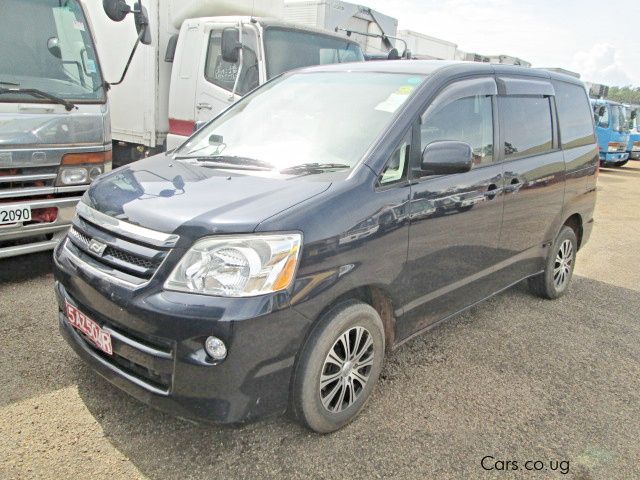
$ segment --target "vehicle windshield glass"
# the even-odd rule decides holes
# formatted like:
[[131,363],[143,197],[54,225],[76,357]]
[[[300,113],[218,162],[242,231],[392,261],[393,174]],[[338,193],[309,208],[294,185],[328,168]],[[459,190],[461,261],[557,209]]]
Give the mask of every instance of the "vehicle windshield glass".
[[626,110],[623,106],[619,105],[611,105],[611,124],[613,130],[619,132],[623,132],[627,130],[629,120],[628,119]]
[[325,165],[332,164],[351,168],[363,157],[369,147],[388,124],[393,116],[425,77],[415,75],[382,73],[318,72],[293,74],[270,83],[240,101],[194,136],[175,152],[175,158],[221,158],[230,163],[251,160],[271,169],[281,171],[292,167],[314,163]]
[[[90,33],[83,11],[77,0],[3,0],[0,18],[0,31],[3,37],[0,43],[0,88],[37,89],[69,101],[80,102],[102,102],[105,98],[102,79]],[[0,102],[10,101],[49,102],[41,98],[35,98],[25,93],[11,92],[0,95]]]
[[310,66],[328,64],[364,61],[364,56],[360,47],[357,43],[311,32],[291,30],[269,27],[265,33],[265,44],[267,76],[270,79],[290,70]]

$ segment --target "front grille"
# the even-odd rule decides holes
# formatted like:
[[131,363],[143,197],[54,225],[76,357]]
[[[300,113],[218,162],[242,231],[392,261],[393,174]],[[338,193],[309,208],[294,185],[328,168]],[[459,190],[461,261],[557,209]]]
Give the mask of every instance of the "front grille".
[[[178,237],[167,235],[172,241],[159,246],[158,237],[165,235],[118,221],[115,225],[116,220],[110,217],[106,218],[103,214],[83,215],[83,211],[88,212],[88,207],[81,205],[78,210],[79,215],[74,221],[68,237],[67,249],[81,260],[107,275],[137,286],[144,284],[153,276],[161,264],[171,251],[171,247],[176,243]],[[140,231],[149,233],[149,238],[140,235]],[[133,233],[129,236],[125,231],[128,227]]]
[[4,199],[4,201],[11,201],[26,194],[31,197],[42,195],[47,195],[53,193],[57,176],[58,166],[49,166],[47,167],[0,168],[0,199]]

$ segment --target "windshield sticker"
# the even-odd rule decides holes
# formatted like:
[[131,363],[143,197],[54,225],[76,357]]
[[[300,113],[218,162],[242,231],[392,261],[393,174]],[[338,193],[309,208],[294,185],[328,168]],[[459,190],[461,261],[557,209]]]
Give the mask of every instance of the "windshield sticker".
[[376,106],[374,110],[382,111],[390,113],[395,113],[396,110],[401,107],[413,90],[414,86],[406,85],[401,87],[395,92],[390,95],[387,99]]
[[87,71],[89,74],[93,74],[96,73],[96,65],[95,61],[91,60],[92,59],[87,59],[86,62]]
[[83,23],[83,22],[76,20],[73,23],[75,29],[81,31],[85,31],[85,27]]

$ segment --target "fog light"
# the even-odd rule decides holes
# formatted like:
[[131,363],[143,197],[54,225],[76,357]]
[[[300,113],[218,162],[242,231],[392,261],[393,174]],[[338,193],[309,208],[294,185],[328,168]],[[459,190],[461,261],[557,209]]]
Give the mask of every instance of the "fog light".
[[211,336],[206,339],[205,344],[205,350],[209,356],[218,361],[226,358],[227,354],[227,349],[223,341],[216,337]]
[[102,169],[99,167],[92,167],[89,171],[89,178],[92,182],[99,177],[102,173]]

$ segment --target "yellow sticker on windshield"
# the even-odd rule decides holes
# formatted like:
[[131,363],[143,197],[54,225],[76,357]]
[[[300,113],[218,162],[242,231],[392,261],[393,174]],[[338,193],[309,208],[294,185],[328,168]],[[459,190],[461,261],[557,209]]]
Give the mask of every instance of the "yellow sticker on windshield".
[[414,89],[414,87],[409,85],[406,85],[399,88],[396,93],[399,95],[410,95]]

